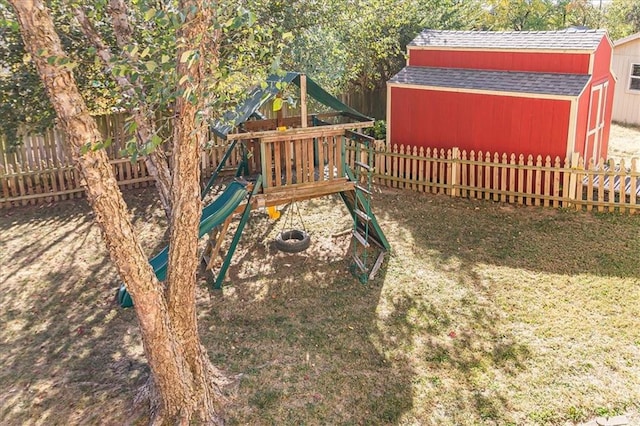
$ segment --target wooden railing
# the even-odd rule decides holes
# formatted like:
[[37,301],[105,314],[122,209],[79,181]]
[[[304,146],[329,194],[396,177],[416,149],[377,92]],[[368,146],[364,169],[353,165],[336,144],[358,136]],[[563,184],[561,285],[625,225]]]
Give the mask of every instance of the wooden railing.
[[333,180],[345,176],[343,167],[344,161],[344,129],[323,129],[319,127],[300,132],[270,135],[260,138],[262,171],[264,178],[265,193],[284,186],[292,187]]

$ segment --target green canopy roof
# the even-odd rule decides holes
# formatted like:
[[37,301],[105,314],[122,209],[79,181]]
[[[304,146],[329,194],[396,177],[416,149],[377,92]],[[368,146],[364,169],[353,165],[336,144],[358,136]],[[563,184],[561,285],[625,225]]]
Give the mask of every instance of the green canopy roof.
[[[274,75],[269,76],[264,87],[259,86],[253,89],[246,100],[233,111],[228,111],[223,115],[223,119],[214,125],[212,129],[217,135],[223,138],[235,127],[246,121],[255,113],[267,102],[275,97],[280,90],[283,83],[287,84],[292,83],[300,88],[300,73],[293,72],[289,72],[282,76]],[[373,119],[364,115],[348,106],[326,91],[315,82],[311,78],[307,77],[307,94],[314,99],[324,105],[338,112],[344,112],[349,114],[364,121],[372,121]]]

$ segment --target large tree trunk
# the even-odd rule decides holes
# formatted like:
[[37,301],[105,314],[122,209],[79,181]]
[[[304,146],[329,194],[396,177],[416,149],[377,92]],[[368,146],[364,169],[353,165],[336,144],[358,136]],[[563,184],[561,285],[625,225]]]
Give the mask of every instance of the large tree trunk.
[[[176,109],[179,113],[174,122],[174,135],[172,185],[172,199],[173,213],[171,223],[172,229],[179,227],[185,231],[171,233],[169,261],[175,267],[167,271],[167,300],[170,318],[178,340],[184,350],[187,362],[195,379],[196,392],[202,396],[202,413],[216,411],[217,399],[212,390],[212,385],[217,386],[220,375],[210,362],[197,336],[197,317],[195,308],[196,274],[199,261],[197,256],[198,244],[197,238],[202,206],[200,200],[200,169],[199,165],[200,151],[206,142],[208,131],[204,113],[207,104],[205,82],[208,78],[207,67],[217,64],[217,42],[211,29],[212,8],[204,6],[202,0],[181,0],[179,10],[189,11],[186,24],[177,33],[177,74],[182,77],[177,90],[184,94],[176,99]],[[189,54],[198,55],[199,59],[193,60]]]
[[[48,63],[47,57],[66,57],[54,28],[49,12],[41,0],[9,0],[16,12],[25,44],[31,55],[67,137],[75,163],[86,182],[87,196],[101,230],[112,260],[135,302],[135,309],[141,329],[145,353],[151,369],[153,381],[160,399],[153,421],[158,424],[189,424],[192,420],[210,424],[222,422],[215,408],[217,391],[212,382],[204,376],[209,362],[198,338],[195,317],[195,297],[179,300],[183,292],[175,292],[172,300],[168,303],[163,287],[156,278],[139,243],[129,218],[129,214],[104,150],[93,150],[81,155],[81,147],[87,143],[94,144],[101,140],[101,135],[78,90],[73,75],[67,68]],[[172,234],[189,235],[186,239],[172,237],[173,248],[169,268],[174,284],[185,283],[195,289],[195,246],[199,208],[199,190],[197,186],[198,170],[194,142],[187,136],[184,147],[177,156],[179,164],[172,194],[178,207],[172,222]],[[176,266],[184,262],[188,267],[178,267],[179,271],[189,274],[185,279],[176,279]],[[186,117],[195,115],[194,110],[188,108],[183,129],[196,122]],[[185,344],[198,348],[198,356],[194,356]],[[187,248],[180,248],[180,244],[187,244]],[[180,314],[181,307],[185,310],[185,315]],[[171,322],[176,318],[177,327]],[[184,184],[186,191],[180,191]]]

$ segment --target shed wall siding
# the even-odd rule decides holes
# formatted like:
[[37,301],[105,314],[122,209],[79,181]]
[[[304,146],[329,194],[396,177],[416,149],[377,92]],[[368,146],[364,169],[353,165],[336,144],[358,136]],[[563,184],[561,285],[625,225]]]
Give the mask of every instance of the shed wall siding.
[[630,80],[631,64],[634,63],[640,64],[640,39],[636,39],[626,43],[615,47],[613,54],[613,70],[618,79],[615,90],[613,109],[613,120],[624,123],[640,125],[640,92],[628,91]]
[[408,66],[417,66],[445,67],[454,68],[483,69],[514,71],[547,72],[585,74],[589,73],[589,67],[590,57],[589,53],[580,54],[576,53],[515,52],[463,50],[443,50],[413,49],[409,48]]
[[397,87],[391,87],[392,103],[390,141],[394,144],[407,144],[442,149],[458,147],[462,150],[467,150],[522,154],[559,156],[563,159],[566,154],[571,101],[563,100],[526,98],[507,96],[448,92]]
[[607,79],[611,77],[612,53],[612,48],[607,38],[603,38],[595,52],[594,57],[594,64],[592,76],[592,81],[595,83],[603,79]]

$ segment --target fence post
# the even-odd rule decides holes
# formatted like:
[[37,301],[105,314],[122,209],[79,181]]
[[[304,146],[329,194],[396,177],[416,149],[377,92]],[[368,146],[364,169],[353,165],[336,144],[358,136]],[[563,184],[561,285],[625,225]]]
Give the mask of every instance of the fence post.
[[451,182],[451,188],[450,193],[451,197],[458,197],[458,190],[457,186],[459,185],[460,173],[459,174],[460,162],[459,163],[460,156],[460,152],[458,147],[454,147],[452,150],[451,163],[452,163]]
[[566,207],[570,207],[573,205],[572,200],[576,200],[577,196],[577,192],[579,181],[578,176],[579,172],[578,168],[579,160],[580,153],[574,152],[571,157],[571,169],[569,183],[569,192],[568,190],[569,201]]

